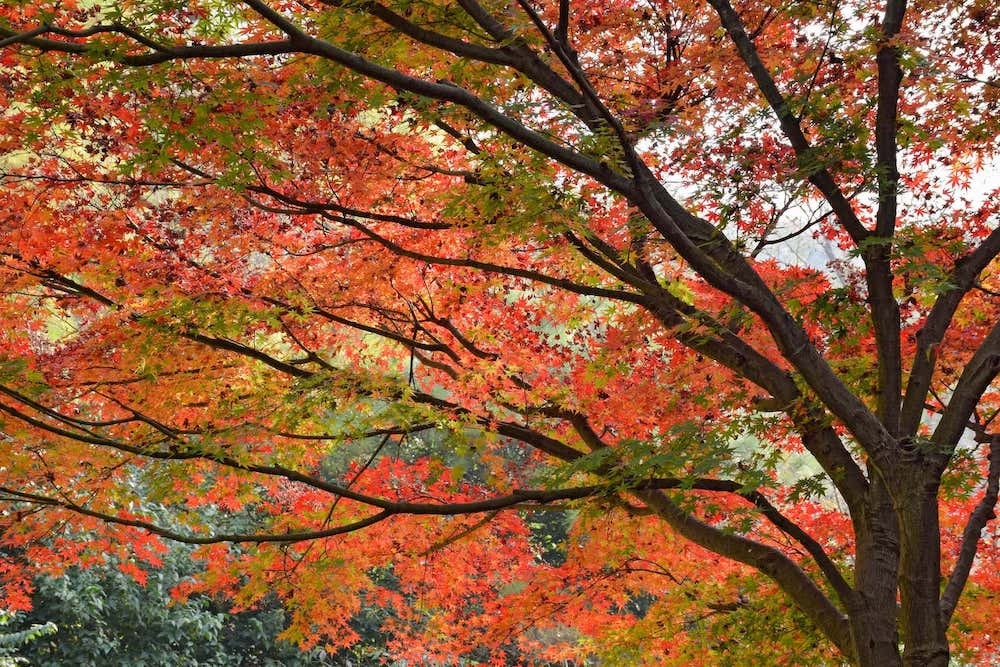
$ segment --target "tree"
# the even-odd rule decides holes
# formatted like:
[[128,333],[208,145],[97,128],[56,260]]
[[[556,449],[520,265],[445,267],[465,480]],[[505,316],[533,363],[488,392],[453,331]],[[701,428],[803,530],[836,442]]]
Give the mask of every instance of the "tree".
[[[346,645],[353,640],[347,621],[362,604],[383,609],[400,657],[448,661],[483,636],[485,656],[560,657],[642,644],[660,663],[679,652],[709,660],[733,649],[720,618],[771,622],[790,631],[794,650],[865,665],[946,665],[959,625],[973,634],[961,647],[985,662],[997,656],[986,628],[998,594],[996,532],[987,527],[997,500],[1000,448],[994,428],[1000,348],[995,271],[1000,244],[996,184],[998,9],[980,0],[865,3],[658,2],[206,1],[138,0],[110,3],[5,2],[1,32],[5,188],[2,403],[8,455],[2,470],[8,606],[17,607],[31,564],[52,571],[108,550],[124,565],[154,560],[158,537],[199,544],[210,569],[191,590],[229,591],[241,606],[278,594],[293,608],[292,640]],[[558,567],[537,559],[537,508],[577,511]],[[226,510],[256,516],[258,530],[230,531]],[[777,617],[774,589],[797,611],[789,626]],[[797,455],[808,475],[779,476],[778,464]],[[147,504],[173,506],[172,518],[158,521]],[[216,507],[210,525],[188,508]]]
[[194,573],[186,545],[174,545],[164,556],[160,567],[140,569],[141,583],[111,562],[83,569],[74,567],[57,577],[39,577],[32,600],[33,610],[18,619],[15,627],[27,629],[49,627],[50,632],[20,649],[26,663],[33,665],[123,665],[131,667],[146,665],[256,665],[267,666],[336,664],[317,650],[304,654],[291,645],[275,641],[275,637],[284,629],[282,609],[275,607],[229,615],[224,604],[203,596],[179,604],[171,600],[170,593],[180,582]]
[[[56,631],[56,626],[50,623],[41,625],[35,624],[23,630],[15,632],[5,632],[0,635],[0,664],[4,667],[13,667],[17,665],[26,663],[27,659],[18,654],[18,648]],[[13,620],[11,615],[4,613],[0,618],[0,625],[7,625]]]

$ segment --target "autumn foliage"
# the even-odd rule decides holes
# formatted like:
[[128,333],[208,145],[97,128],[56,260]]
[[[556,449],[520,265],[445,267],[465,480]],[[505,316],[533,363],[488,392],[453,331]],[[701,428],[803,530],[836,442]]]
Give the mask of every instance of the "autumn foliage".
[[0,273],[1,581],[6,609],[27,607],[34,576],[112,559],[139,581],[160,564],[167,539],[195,543],[205,573],[176,587],[175,598],[226,595],[240,609],[280,600],[293,617],[285,636],[303,646],[359,646],[358,615],[376,610],[389,655],[416,664],[525,664],[596,659],[605,664],[777,664],[948,665],[949,655],[980,665],[996,661],[1000,543],[992,520],[1000,472],[998,220],[997,160],[1000,10],[984,0],[935,0],[780,4],[750,0],[493,1],[5,1],[0,10]]

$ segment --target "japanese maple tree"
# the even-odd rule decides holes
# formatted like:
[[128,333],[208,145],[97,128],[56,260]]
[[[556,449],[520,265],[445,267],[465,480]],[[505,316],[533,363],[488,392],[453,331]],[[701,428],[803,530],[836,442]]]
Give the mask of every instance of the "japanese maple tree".
[[1000,9],[985,0],[773,2],[723,0],[454,0],[129,0],[118,2],[6,0],[0,10],[0,169],[3,175],[0,395],[4,457],[0,469],[5,607],[25,606],[33,574],[111,559],[140,581],[161,559],[164,538],[197,544],[208,569],[173,592],[229,594],[239,609],[278,595],[293,615],[287,636],[305,646],[354,644],[357,615],[378,609],[391,654],[422,664],[464,658],[497,664],[599,656],[626,664],[800,659],[884,666],[995,660],[999,544],[991,523],[999,489],[1000,334],[997,154]]

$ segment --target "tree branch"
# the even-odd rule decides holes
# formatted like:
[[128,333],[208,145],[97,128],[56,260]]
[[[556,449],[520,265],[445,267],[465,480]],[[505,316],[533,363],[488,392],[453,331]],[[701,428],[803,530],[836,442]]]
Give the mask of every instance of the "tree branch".
[[798,606],[827,638],[847,657],[853,656],[853,648],[847,619],[803,570],[786,556],[776,549],[733,533],[725,532],[699,520],[685,512],[662,492],[653,490],[636,493],[676,530],[682,536],[714,552],[750,566],[770,577]]
[[941,343],[962,299],[973,287],[980,274],[1000,253],[1000,228],[996,228],[976,249],[957,260],[947,281],[948,289],[938,296],[922,327],[916,334],[916,349],[911,367],[901,414],[900,432],[911,436],[915,434],[920,423],[935,367],[936,356],[933,352],[936,346]]
[[996,323],[992,328],[979,348],[965,367],[958,381],[931,437],[935,447],[934,455],[937,462],[937,472],[942,473],[981,397],[1000,371],[1000,323]]
[[964,531],[958,557],[952,573],[942,594],[940,604],[943,624],[948,627],[971,571],[977,552],[982,532],[988,522],[996,516],[995,509],[1000,489],[1000,436],[993,435],[990,442],[989,462],[984,495],[971,513]]
[[565,279],[546,275],[536,271],[474,260],[445,257],[430,255],[410,250],[384,237],[365,225],[353,220],[331,216],[325,216],[333,221],[356,229],[369,238],[377,242],[396,255],[437,265],[465,267],[480,270],[485,272],[522,278],[559,288],[578,294],[636,303],[641,303],[642,295],[622,290],[587,286]]
[[[707,0],[715,10],[757,86],[776,115],[782,131],[800,160],[810,160],[813,148],[802,130],[799,119],[792,110],[791,106],[780,91],[774,79],[761,59],[756,47],[742,20],[728,0]],[[824,196],[840,222],[856,243],[860,244],[869,234],[856,215],[847,198],[836,184],[827,168],[819,167],[808,173],[807,178]]]
[[[823,195],[833,210],[838,220],[859,248],[867,269],[866,277],[869,294],[870,313],[875,331],[879,360],[879,399],[878,414],[894,436],[897,432],[902,377],[901,364],[899,307],[892,293],[892,275],[889,261],[891,246],[890,239],[895,218],[895,194],[890,205],[883,207],[880,200],[880,222],[876,229],[877,242],[864,243],[872,236],[860,221],[843,192],[826,167],[818,166],[807,172],[806,177]],[[728,0],[709,0],[709,4],[715,9],[748,70],[779,120],[779,124],[800,162],[807,163],[815,159],[814,149],[802,130],[800,122],[764,64],[741,19]],[[892,105],[880,103],[881,114],[893,116],[891,125],[883,128],[882,157],[895,165],[895,94]],[[894,193],[898,179],[897,172],[891,185]],[[891,151],[887,138],[886,131],[891,132]],[[888,85],[885,91],[880,90],[880,101],[883,93],[889,94]]]
[[[637,203],[641,210],[677,251],[711,286],[735,298],[761,317],[784,356],[798,371],[831,412],[843,421],[867,453],[882,466],[889,467],[896,456],[897,446],[894,439],[874,413],[851,391],[847,388],[813,344],[806,332],[792,317],[755,272],[745,280],[736,278],[705,252],[703,245],[699,245],[678,226],[677,218],[694,218],[658,185],[651,173],[643,172],[639,180],[640,197]],[[743,258],[733,261],[745,265]]]

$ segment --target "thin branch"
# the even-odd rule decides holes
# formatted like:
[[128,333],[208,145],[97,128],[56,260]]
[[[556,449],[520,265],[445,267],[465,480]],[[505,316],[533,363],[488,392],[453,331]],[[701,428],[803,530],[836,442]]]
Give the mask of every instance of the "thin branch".
[[979,502],[970,515],[964,531],[957,561],[941,597],[941,613],[944,626],[948,627],[970,574],[977,552],[982,532],[988,522],[996,516],[995,510],[1000,489],[1000,436],[995,435],[991,437],[988,470],[983,498]]
[[358,434],[350,435],[325,433],[315,434],[306,434],[266,429],[270,433],[276,436],[289,439],[322,441],[327,440],[342,440],[346,438],[358,440],[387,435],[403,435],[439,428],[437,423],[428,422],[414,425],[368,430]]
[[[802,129],[799,121],[762,60],[742,20],[728,0],[708,0],[719,16],[720,20],[761,92],[777,117],[782,130],[796,154],[802,159],[808,159],[812,148]],[[807,174],[807,179],[817,187],[827,200],[839,220],[855,242],[860,244],[869,234],[827,169],[820,166]]]
[[982,395],[1000,372],[1000,323],[996,323],[992,328],[979,348],[967,364],[958,380],[939,421],[931,437],[936,450],[938,470],[942,472],[967,425]]
[[[498,65],[512,67],[516,62],[509,50],[492,48],[450,37],[427,29],[414,23],[383,5],[372,1],[365,1],[355,5],[360,9],[377,18],[396,31],[409,37],[415,41],[460,57]],[[320,0],[327,6],[340,7],[344,4],[341,0]]]
[[[89,509],[70,500],[29,493],[1,486],[0,492],[16,497],[26,502],[48,506],[56,506],[110,523],[141,528],[173,540],[195,544],[204,544],[225,542],[242,543],[265,542],[297,542],[323,538],[356,531],[393,516],[402,515],[437,516],[456,516],[496,512],[508,509],[524,509],[534,505],[545,505],[559,501],[580,500],[613,494],[623,489],[619,484],[605,484],[550,490],[528,489],[515,490],[506,495],[476,501],[447,503],[422,503],[391,501],[341,489],[337,495],[370,505],[383,511],[364,519],[328,529],[274,534],[219,534],[204,536],[179,533],[147,521],[120,517],[109,513]],[[721,480],[695,480],[691,482],[674,478],[664,478],[640,482],[629,490],[640,491],[668,488],[692,487],[696,489],[731,492],[731,488],[739,485]]]
[[0,34],[4,34],[8,36],[0,40],[0,49],[15,44],[29,42],[33,39],[49,32],[50,28],[49,24],[43,24],[33,29],[17,33],[0,28]]
[[308,35],[290,20],[260,0],[244,0],[245,4],[288,36],[291,43],[295,44],[300,52],[312,54],[339,64],[353,71],[394,88],[432,99],[453,103],[467,109],[490,125],[526,146],[581,173],[591,176],[620,193],[628,193],[633,190],[631,180],[612,171],[604,161],[591,158],[552,140],[541,133],[530,129],[519,121],[507,115],[472,92],[449,82],[430,82],[375,63],[357,54],[340,48],[329,42]]
[[475,260],[436,256],[410,250],[390,240],[357,221],[327,215],[327,219],[355,228],[369,238],[376,241],[396,255],[433,264],[471,268],[490,273],[522,278],[559,288],[582,295],[595,296],[641,304],[642,295],[621,290],[587,286],[562,278],[553,277],[536,271]]
[[1000,228],[996,228],[972,251],[957,260],[947,280],[947,289],[938,296],[922,327],[916,334],[916,349],[911,366],[900,418],[900,431],[905,434],[914,434],[919,425],[936,364],[935,348],[942,342],[962,299],[974,285],[979,276],[1000,253]]

